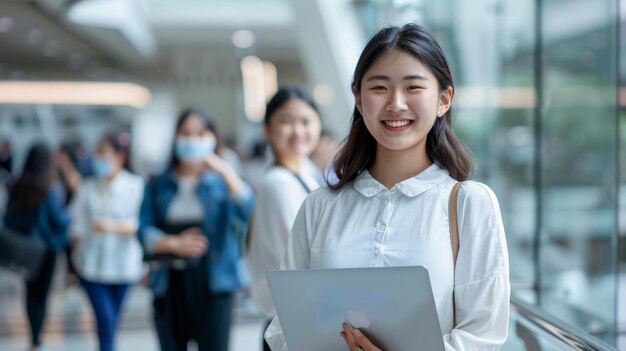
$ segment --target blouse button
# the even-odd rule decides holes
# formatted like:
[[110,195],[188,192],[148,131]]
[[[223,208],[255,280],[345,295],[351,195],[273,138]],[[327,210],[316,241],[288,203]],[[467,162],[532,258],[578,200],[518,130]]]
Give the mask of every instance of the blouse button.
[[378,256],[380,254],[380,250],[379,248],[375,248],[374,253],[375,256]]
[[380,224],[378,228],[379,232],[383,232],[386,228],[386,225],[384,224]]

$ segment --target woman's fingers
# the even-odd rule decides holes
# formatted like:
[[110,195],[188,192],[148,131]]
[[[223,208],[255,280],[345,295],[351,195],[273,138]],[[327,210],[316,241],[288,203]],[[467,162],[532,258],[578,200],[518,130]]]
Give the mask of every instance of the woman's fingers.
[[345,323],[341,326],[343,326],[343,336],[345,340],[350,351],[355,351],[357,350],[357,346],[356,341],[352,332],[351,327],[347,324]]
[[357,344],[365,351],[382,351],[377,347],[358,329],[353,329],[352,331],[353,337],[354,337]]

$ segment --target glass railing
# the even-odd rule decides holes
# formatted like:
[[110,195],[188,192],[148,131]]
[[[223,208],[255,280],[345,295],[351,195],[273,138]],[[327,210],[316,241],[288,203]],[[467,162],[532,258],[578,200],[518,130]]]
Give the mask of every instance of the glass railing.
[[511,315],[509,329],[509,337],[501,351],[545,351],[568,350],[613,351],[618,349],[593,336],[583,330],[566,324],[547,314],[534,305],[529,304],[518,298],[513,297],[511,303]]

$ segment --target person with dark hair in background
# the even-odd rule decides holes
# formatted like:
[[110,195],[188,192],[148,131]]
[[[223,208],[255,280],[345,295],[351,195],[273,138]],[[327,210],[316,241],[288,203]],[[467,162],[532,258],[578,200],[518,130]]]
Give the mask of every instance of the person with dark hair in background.
[[[408,24],[402,27],[388,27],[375,34],[365,47],[357,63],[352,84],[355,104],[350,132],[335,160],[334,168],[338,181],[309,194],[294,222],[282,267],[287,270],[405,266],[422,265],[428,267],[445,350],[498,350],[507,339],[510,295],[508,255],[503,224],[496,195],[486,185],[469,180],[471,161],[466,150],[452,129],[453,79],[443,51],[432,35],[416,24]],[[380,351],[379,346],[358,329],[345,323],[337,326],[338,336],[343,338],[349,350]],[[274,351],[287,349],[279,321],[275,317],[264,335]],[[458,218],[458,239],[456,247],[450,224]],[[458,200],[454,216],[447,209],[452,195]]]
[[8,175],[12,174],[13,168],[13,159],[12,155],[11,144],[9,140],[5,139],[0,140],[0,170],[4,170]]
[[[250,246],[248,254],[248,265],[251,276],[250,294],[255,304],[268,320],[267,325],[276,314],[271,299],[265,277],[265,271],[278,269],[286,248],[289,232],[299,208],[307,195],[313,190],[319,187],[318,181],[306,173],[303,166],[319,141],[321,129],[321,123],[318,110],[311,97],[301,88],[294,86],[287,86],[279,89],[267,105],[263,129],[264,134],[274,155],[275,163],[266,170],[256,187],[257,200],[250,232]],[[269,351],[269,347],[265,342],[264,349]]]
[[115,336],[124,298],[130,285],[138,281],[142,274],[142,250],[136,236],[138,225],[139,211],[143,197],[144,183],[140,177],[131,173],[126,169],[130,148],[129,141],[124,138],[122,133],[110,133],[103,136],[97,144],[93,160],[94,177],[85,179],[77,190],[71,206],[75,221],[71,229],[74,241],[73,262],[81,283],[90,301],[96,318],[100,351],[110,351],[114,349]]
[[63,249],[69,245],[67,230],[71,221],[70,214],[65,210],[61,197],[61,190],[58,182],[57,162],[51,149],[43,144],[35,144],[30,149],[27,156],[23,171],[11,187],[4,222],[6,227],[24,235],[35,236],[41,239],[48,247],[40,271],[26,283],[26,310],[31,332],[31,340],[32,350],[44,350],[40,337],[45,319],[47,304],[47,300],[52,280],[58,251]]
[[72,149],[72,144],[63,144],[58,152],[58,157],[60,181],[64,188],[65,192],[65,204],[69,205],[72,201],[75,192],[79,186],[82,180],[82,176],[78,170],[76,162],[77,162],[75,153]]
[[[79,143],[64,143],[57,152],[59,178],[63,191],[63,202],[66,207],[69,206],[73,199],[75,193],[82,181],[82,176],[77,167],[76,148]],[[67,277],[66,275],[67,286],[77,285],[78,281],[75,268],[71,258],[72,254],[72,246],[68,246],[65,250],[65,254],[67,267]]]
[[252,190],[223,159],[215,153],[218,135],[214,135],[213,121],[206,113],[197,109],[188,109],[181,114],[176,125],[173,153],[169,169],[163,174],[154,178],[147,184],[141,209],[138,235],[146,253],[174,256],[179,259],[152,270],[149,279],[149,284],[154,294],[154,320],[161,348],[165,351],[187,350],[188,341],[195,341],[200,351],[227,351],[233,303],[233,291],[246,285],[243,267],[240,263],[240,239],[236,227],[246,223],[254,202]]

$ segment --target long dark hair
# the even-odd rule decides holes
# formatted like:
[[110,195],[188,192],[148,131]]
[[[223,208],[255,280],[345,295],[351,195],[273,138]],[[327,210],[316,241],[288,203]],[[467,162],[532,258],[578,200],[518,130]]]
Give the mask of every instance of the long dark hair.
[[[216,151],[221,150],[224,146],[223,141],[219,132],[217,126],[213,117],[209,113],[199,108],[191,107],[182,111],[179,116],[176,125],[175,131],[177,133],[185,121],[192,116],[198,117],[202,122],[205,128],[210,131],[215,135],[216,141]],[[172,152],[170,160],[170,168],[178,166],[180,164],[180,160],[177,157],[175,151],[175,147],[172,147]]]
[[[411,23],[401,27],[390,27],[382,29],[371,38],[359,58],[354,74],[352,85],[356,91],[360,92],[362,80],[366,72],[380,57],[394,50],[401,50],[415,57],[433,73],[439,84],[439,90],[443,91],[449,87],[455,88],[450,70],[442,49],[432,35],[419,25]],[[334,170],[338,179],[337,183],[327,185],[337,191],[356,178],[360,173],[373,165],[375,160],[377,143],[366,127],[362,115],[355,106],[349,135],[344,141],[334,163]],[[468,179],[471,172],[471,162],[468,152],[462,143],[453,132],[451,127],[452,113],[449,109],[442,117],[438,118],[427,136],[426,149],[430,160],[448,171],[451,177],[459,181]]]
[[302,88],[298,86],[290,85],[288,86],[282,86],[275,94],[270,100],[267,104],[264,119],[264,123],[265,125],[269,124],[271,118],[275,111],[282,107],[286,103],[292,100],[297,99],[301,100],[308,104],[318,115],[320,114],[317,106],[309,94]]
[[38,143],[32,146],[29,150],[23,170],[21,174],[11,188],[12,209],[17,211],[30,209],[38,207],[48,193],[52,184],[55,165],[54,156],[52,151],[46,144]]

